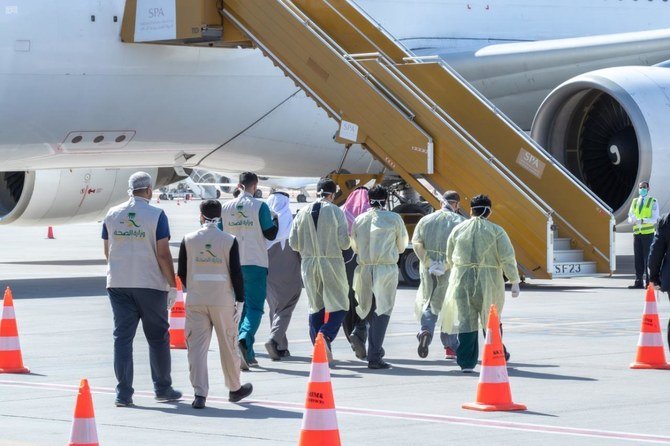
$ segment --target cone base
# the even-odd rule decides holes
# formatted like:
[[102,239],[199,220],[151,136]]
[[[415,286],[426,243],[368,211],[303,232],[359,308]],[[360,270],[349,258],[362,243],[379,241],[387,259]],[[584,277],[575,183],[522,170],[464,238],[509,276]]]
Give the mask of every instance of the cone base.
[[184,345],[178,345],[170,344],[170,348],[173,349],[187,349],[187,347],[184,343]]
[[31,373],[29,369],[24,367],[20,367],[18,368],[0,368],[0,373],[23,374]]
[[637,362],[635,362],[630,364],[629,368],[632,369],[670,369],[670,364],[666,363],[652,364]]
[[303,430],[301,432],[299,442],[299,446],[312,446],[316,445],[321,446],[340,446],[341,442],[339,434],[339,430],[330,430],[326,431],[312,430]]
[[508,411],[527,410],[527,407],[525,405],[513,403],[505,404],[488,404],[476,402],[472,403],[466,403],[462,405],[462,408],[472,410],[489,412],[490,411]]

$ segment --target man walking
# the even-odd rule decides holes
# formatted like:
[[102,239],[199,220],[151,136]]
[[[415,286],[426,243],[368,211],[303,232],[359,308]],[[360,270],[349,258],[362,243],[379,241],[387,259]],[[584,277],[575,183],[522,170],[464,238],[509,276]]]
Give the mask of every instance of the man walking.
[[277,228],[273,221],[270,210],[264,202],[254,198],[258,183],[258,176],[250,171],[240,174],[238,188],[241,192],[237,198],[226,203],[222,207],[222,230],[236,237],[239,244],[240,259],[244,280],[245,304],[242,312],[239,330],[239,347],[242,358],[241,365],[242,370],[248,370],[250,366],[258,365],[253,348],[256,333],[259,327],[264,310],[266,295],[266,284],[268,272],[268,258],[266,240],[274,240],[277,233]]
[[240,358],[237,352],[238,325],[244,303],[244,283],[239,259],[238,244],[234,237],[219,230],[217,224],[221,216],[221,203],[216,200],[202,201],[200,208],[200,217],[201,229],[186,235],[181,244],[179,254],[178,275],[188,290],[185,327],[190,375],[190,379],[195,395],[192,407],[199,409],[204,409],[209,388],[208,378],[207,355],[211,340],[212,328],[216,331],[222,368],[226,385],[229,390],[229,401],[237,402],[253,393],[251,384],[240,385]]
[[104,252],[108,262],[107,277],[107,289],[114,317],[114,368],[117,381],[115,405],[119,407],[133,406],[133,341],[140,319],[149,345],[150,365],[156,401],[171,401],[181,399],[182,393],[172,388],[169,336],[168,310],[176,301],[176,287],[172,256],[169,247],[170,232],[167,217],[163,211],[149,204],[152,194],[152,180],[150,175],[144,172],[138,172],[129,177],[129,193],[131,197],[127,202],[110,209],[104,220],[102,235],[104,242]]
[[[406,248],[409,241],[409,237],[403,221],[399,214],[384,210],[388,197],[388,192],[383,186],[377,185],[368,192],[371,210],[357,217],[352,228],[351,241],[352,247],[358,258],[358,265],[355,272],[354,287],[358,304],[356,311],[368,326],[368,346],[367,351],[368,369],[387,369],[392,367],[382,359],[383,342],[395,301],[399,273],[397,263],[400,255]],[[356,345],[361,342],[355,328],[350,339],[356,350],[364,349],[364,345]]]
[[[659,221],[658,226],[653,241],[649,258],[649,271],[650,283],[657,289],[670,293],[670,215],[666,213]],[[670,347],[670,320],[668,326],[668,342]]]
[[[330,346],[338,333],[349,307],[347,279],[342,251],[350,246],[346,220],[343,211],[332,203],[337,187],[333,180],[325,178],[317,183],[317,194],[319,200],[301,209],[296,216],[289,239],[290,246],[299,253],[302,259],[301,272],[309,303],[309,330],[312,343],[314,343],[319,332],[323,334],[327,344],[328,359],[332,364],[332,354]],[[329,319],[325,321],[325,312],[329,312]]]
[[659,208],[656,199],[648,196],[649,188],[649,184],[647,181],[639,182],[639,196],[632,201],[628,216],[628,222],[633,224],[634,240],[635,271],[636,277],[634,284],[627,288],[633,289],[644,289],[649,282],[648,262],[650,247],[654,236],[655,226],[659,218]]
[[[466,219],[458,213],[460,202],[460,195],[454,191],[449,191],[444,194],[442,202],[442,209],[424,217],[419,221],[414,231],[412,241],[414,251],[420,261],[420,284],[417,294],[415,309],[416,316],[421,325],[417,338],[419,342],[418,351],[419,357],[424,358],[428,357],[429,347],[432,340],[438,316],[441,311],[447,290],[449,275],[446,258],[447,246],[447,241],[454,227]],[[445,352],[446,359],[455,359],[458,342],[457,336],[441,332],[441,339]]]

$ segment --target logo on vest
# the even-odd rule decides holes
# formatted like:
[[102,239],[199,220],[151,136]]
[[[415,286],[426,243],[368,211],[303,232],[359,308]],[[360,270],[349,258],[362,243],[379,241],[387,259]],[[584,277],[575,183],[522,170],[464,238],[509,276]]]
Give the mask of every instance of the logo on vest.
[[205,244],[204,250],[199,253],[200,255],[196,257],[195,261],[198,263],[211,263],[222,264],[223,260],[215,255],[211,250],[213,245],[209,244]]
[[236,205],[236,214],[230,216],[234,219],[228,222],[228,227],[253,227],[255,222],[247,216],[244,209],[244,205],[240,203]]
[[140,229],[133,229],[135,228],[139,228],[142,226],[134,221],[137,213],[131,212],[128,215],[128,220],[119,222],[123,225],[126,225],[129,229],[125,231],[117,230],[114,231],[114,235],[120,237],[141,238],[146,238],[146,233]]

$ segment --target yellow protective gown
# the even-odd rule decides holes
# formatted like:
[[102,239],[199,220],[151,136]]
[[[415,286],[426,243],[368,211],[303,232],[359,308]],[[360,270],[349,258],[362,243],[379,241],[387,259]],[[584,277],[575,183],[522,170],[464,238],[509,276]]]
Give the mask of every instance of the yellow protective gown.
[[490,305],[495,304],[500,315],[502,312],[505,296],[503,272],[513,284],[520,281],[513,247],[507,234],[503,228],[483,218],[476,217],[462,223],[454,228],[448,240],[447,249],[447,262],[450,269],[449,285],[442,312],[442,331],[453,334],[478,331],[482,327],[486,327]]
[[349,309],[348,293],[349,289],[342,251],[348,249],[350,245],[347,222],[343,211],[333,204],[326,201],[321,201],[321,208],[316,228],[311,213],[314,203],[301,209],[294,220],[289,239],[289,246],[300,254],[302,259],[301,268],[302,279],[308,296],[309,310],[312,315],[325,307],[326,311],[333,312]]
[[398,282],[398,268],[397,264],[400,253],[404,252],[409,241],[409,237],[403,221],[399,214],[384,210],[372,209],[357,217],[352,226],[351,239],[351,247],[357,255],[358,265],[354,274],[353,286],[358,304],[356,310],[359,317],[365,318],[371,310],[373,293],[376,301],[376,314],[381,315],[390,315],[394,305]]
[[464,221],[464,217],[452,211],[443,209],[423,217],[418,223],[414,231],[412,241],[414,251],[420,261],[420,283],[415,302],[415,313],[417,320],[421,322],[421,316],[428,307],[433,314],[437,315],[441,312],[448,285],[449,275],[449,270],[439,277],[428,272],[432,264],[440,263],[447,267],[446,255],[447,251],[447,240],[454,227]]

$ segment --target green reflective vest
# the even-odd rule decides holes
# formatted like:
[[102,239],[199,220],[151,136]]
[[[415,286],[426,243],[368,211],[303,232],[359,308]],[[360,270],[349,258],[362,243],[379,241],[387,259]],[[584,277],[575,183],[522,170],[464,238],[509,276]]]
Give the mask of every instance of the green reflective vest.
[[[637,197],[632,201],[630,212],[633,213],[638,220],[650,220],[652,216],[652,208],[656,200],[650,197],[643,198]],[[655,222],[651,221],[644,221],[640,224],[634,224],[634,235],[644,235],[653,234],[655,231]]]

